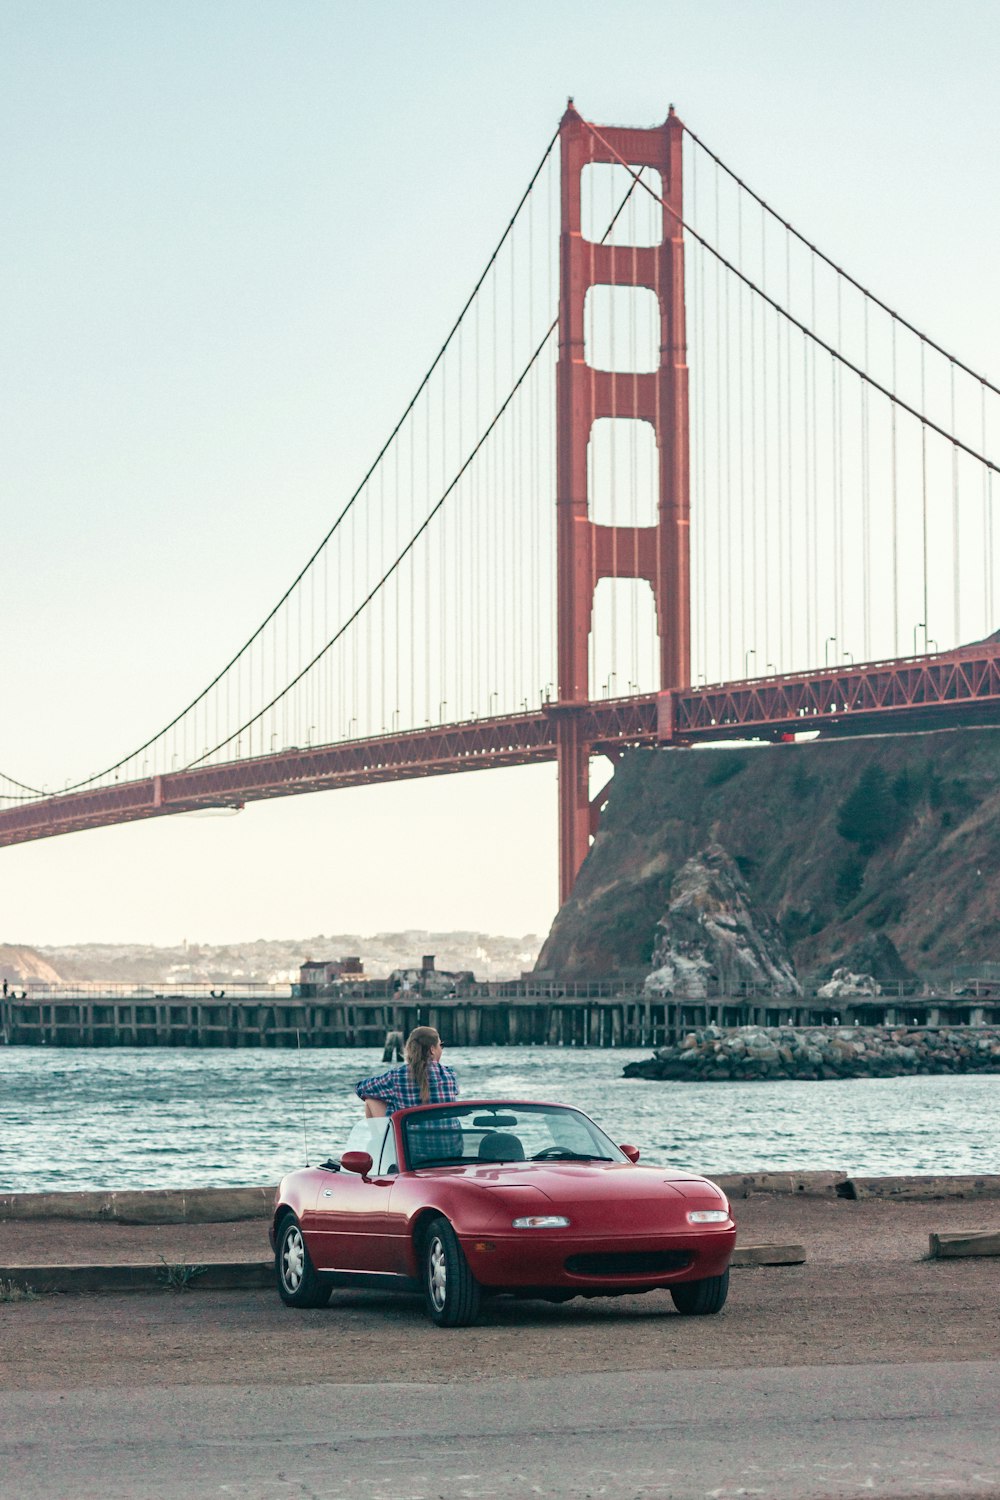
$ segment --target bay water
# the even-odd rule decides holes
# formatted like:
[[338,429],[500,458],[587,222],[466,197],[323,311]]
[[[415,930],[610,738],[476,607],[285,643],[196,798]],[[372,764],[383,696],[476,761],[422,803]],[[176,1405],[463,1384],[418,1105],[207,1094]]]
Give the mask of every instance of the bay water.
[[[382,1070],[381,1049],[241,1050],[0,1048],[0,1191],[115,1190],[275,1183],[285,1170],[339,1151],[362,1107],[352,1091],[356,1080]],[[624,1063],[649,1056],[649,1050],[527,1047],[448,1048],[444,1060],[456,1068],[463,1098],[506,1097],[569,1103],[584,1109],[617,1141],[637,1144],[644,1160],[704,1172],[841,1169],[853,1175],[1000,1173],[1000,1075],[820,1081],[677,1083],[625,1079]]]

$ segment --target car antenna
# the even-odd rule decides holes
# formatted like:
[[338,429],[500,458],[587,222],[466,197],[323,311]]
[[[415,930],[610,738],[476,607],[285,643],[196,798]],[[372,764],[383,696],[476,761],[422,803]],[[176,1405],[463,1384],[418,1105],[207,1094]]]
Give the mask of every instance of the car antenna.
[[305,1166],[309,1168],[306,1122],[305,1098],[301,1059],[301,1036],[299,1028],[296,1028],[297,1047],[298,1079],[301,1109],[302,1113],[303,1143]]

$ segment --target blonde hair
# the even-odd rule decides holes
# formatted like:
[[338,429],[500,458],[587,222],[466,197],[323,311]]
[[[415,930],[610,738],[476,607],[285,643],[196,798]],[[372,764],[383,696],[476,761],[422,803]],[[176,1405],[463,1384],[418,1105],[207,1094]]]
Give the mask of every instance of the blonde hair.
[[440,1044],[440,1036],[434,1028],[427,1026],[419,1026],[410,1032],[405,1044],[404,1057],[407,1064],[419,1089],[421,1103],[430,1102],[430,1087],[428,1075],[431,1050]]

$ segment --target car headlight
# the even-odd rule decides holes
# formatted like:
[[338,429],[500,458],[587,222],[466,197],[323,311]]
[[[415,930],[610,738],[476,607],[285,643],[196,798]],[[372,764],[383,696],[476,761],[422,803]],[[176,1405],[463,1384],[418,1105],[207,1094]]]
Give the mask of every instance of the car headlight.
[[569,1227],[570,1221],[567,1217],[552,1215],[537,1215],[517,1218],[512,1221],[512,1227],[519,1229],[548,1229]]
[[729,1218],[729,1213],[723,1210],[715,1209],[711,1210],[696,1210],[687,1212],[687,1218],[690,1223],[717,1223],[726,1222]]

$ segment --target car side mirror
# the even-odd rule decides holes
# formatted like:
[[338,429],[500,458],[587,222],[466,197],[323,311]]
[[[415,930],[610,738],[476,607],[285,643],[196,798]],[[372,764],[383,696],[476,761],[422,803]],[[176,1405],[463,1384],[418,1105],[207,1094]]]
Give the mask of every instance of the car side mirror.
[[341,1165],[344,1170],[359,1174],[363,1177],[367,1177],[372,1170],[373,1160],[368,1152],[356,1150],[344,1152],[341,1158]]
[[623,1144],[618,1147],[633,1164],[638,1162],[640,1157],[640,1149],[634,1145],[627,1144]]

